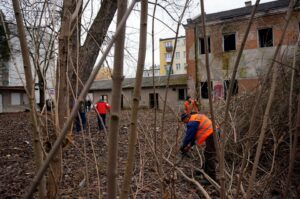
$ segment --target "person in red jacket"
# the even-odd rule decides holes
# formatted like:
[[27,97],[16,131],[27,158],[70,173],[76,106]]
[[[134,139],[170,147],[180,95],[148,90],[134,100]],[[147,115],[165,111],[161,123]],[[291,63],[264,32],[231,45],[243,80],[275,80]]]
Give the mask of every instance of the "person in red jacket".
[[104,129],[105,126],[106,128],[106,117],[107,111],[110,111],[110,105],[106,102],[101,99],[96,103],[95,108],[97,114],[98,124],[99,131],[100,130]]

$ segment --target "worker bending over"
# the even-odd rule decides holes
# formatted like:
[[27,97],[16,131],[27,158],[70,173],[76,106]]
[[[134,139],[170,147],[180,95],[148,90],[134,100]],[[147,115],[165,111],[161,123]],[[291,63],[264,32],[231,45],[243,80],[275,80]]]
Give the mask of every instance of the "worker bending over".
[[180,147],[180,152],[181,150],[182,154],[186,154],[192,146],[196,144],[200,146],[204,144],[205,141],[206,145],[204,153],[205,161],[204,166],[204,170],[212,179],[216,180],[215,163],[216,152],[213,139],[213,131],[212,122],[206,115],[202,114],[189,114],[185,113],[181,115],[181,119],[185,124],[186,122],[186,127],[187,127],[185,136]]

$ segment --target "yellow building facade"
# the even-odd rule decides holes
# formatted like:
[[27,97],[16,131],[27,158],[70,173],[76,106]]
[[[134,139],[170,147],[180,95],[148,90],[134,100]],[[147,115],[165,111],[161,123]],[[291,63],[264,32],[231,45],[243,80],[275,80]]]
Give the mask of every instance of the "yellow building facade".
[[186,43],[185,36],[181,36],[177,38],[177,42],[176,49],[175,48],[175,38],[170,38],[160,39],[159,43],[160,53],[160,75],[168,75],[168,72],[170,64],[171,64],[173,51],[175,50],[173,63],[171,69],[171,74],[186,74]]

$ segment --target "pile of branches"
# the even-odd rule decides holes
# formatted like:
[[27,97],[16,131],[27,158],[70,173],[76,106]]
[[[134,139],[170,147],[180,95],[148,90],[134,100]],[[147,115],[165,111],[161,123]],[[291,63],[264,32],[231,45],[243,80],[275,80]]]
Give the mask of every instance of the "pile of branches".
[[[290,91],[291,74],[282,70],[277,82],[276,90],[270,113],[268,117],[267,131],[264,138],[254,186],[254,195],[264,198],[270,198],[277,195],[280,196],[286,188],[286,184],[292,144],[292,131],[296,125],[297,96],[293,96],[291,105],[289,101]],[[225,132],[226,137],[225,144],[225,155],[227,171],[232,173],[232,181],[234,185],[241,171],[241,163],[244,157],[247,160],[242,181],[244,188],[248,188],[248,183],[251,173],[264,118],[264,112],[268,102],[270,89],[270,82],[266,81],[265,85],[258,84],[258,88],[251,93],[243,94],[233,97],[230,105],[229,116],[229,122],[226,123],[228,132]],[[222,124],[224,116],[225,102],[220,102],[215,112],[217,122]],[[255,111],[253,106],[256,102],[259,89],[263,89],[262,96]],[[291,186],[291,197],[295,197],[295,184]],[[251,123],[252,122],[254,126],[252,132],[249,131]],[[246,148],[247,142],[251,148]]]

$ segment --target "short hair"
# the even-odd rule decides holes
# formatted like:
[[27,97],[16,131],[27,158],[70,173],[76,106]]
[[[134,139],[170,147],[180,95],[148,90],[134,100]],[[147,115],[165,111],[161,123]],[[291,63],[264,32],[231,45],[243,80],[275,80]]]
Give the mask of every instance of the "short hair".
[[188,96],[187,95],[186,100],[188,100],[192,97]]
[[188,117],[191,115],[187,113],[183,113],[182,115],[181,113],[180,119],[181,117],[181,121],[183,121]]

